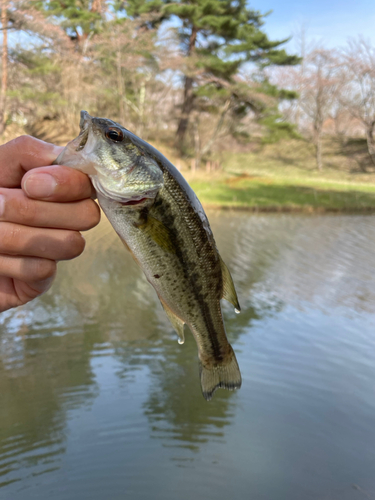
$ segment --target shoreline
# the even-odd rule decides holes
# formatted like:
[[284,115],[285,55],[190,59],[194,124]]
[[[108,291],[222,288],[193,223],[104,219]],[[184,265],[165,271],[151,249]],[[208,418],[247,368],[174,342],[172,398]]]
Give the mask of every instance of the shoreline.
[[278,213],[301,214],[319,215],[330,214],[361,215],[375,215],[375,207],[364,207],[360,208],[346,207],[339,208],[333,207],[316,207],[307,205],[303,206],[250,206],[230,205],[210,204],[202,203],[204,210],[231,211],[255,213]]

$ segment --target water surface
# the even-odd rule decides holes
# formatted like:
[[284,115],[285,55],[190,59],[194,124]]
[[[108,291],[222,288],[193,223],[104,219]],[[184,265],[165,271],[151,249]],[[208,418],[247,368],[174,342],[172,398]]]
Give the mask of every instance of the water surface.
[[310,216],[234,214],[214,212],[209,214],[217,243],[237,286],[243,312],[237,316],[229,304],[223,303],[228,336],[236,352],[243,376],[243,388],[235,393],[219,390],[208,404],[200,393],[195,342],[190,334],[180,347],[154,292],[106,223],[87,234],[87,251],[76,261],[59,264],[59,278],[49,293],[24,308],[4,313],[0,317],[0,499],[111,500],[130,498],[135,500],[216,499],[288,500],[315,499],[375,499],[375,219],[371,216]]

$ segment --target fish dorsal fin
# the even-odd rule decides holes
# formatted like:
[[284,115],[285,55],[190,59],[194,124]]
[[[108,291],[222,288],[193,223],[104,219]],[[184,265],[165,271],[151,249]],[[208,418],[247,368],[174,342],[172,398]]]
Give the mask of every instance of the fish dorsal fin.
[[230,302],[234,307],[235,311],[239,313],[241,309],[239,304],[237,295],[231,275],[226,265],[220,256],[220,261],[221,265],[223,282],[223,293],[222,298]]
[[139,225],[137,227],[150,237],[150,238],[164,250],[169,253],[175,253],[175,247],[172,241],[169,229],[160,221],[152,216],[148,215],[146,221]]
[[178,337],[178,342],[179,344],[183,344],[185,340],[184,333],[184,322],[164,303],[166,302],[161,301],[161,303],[173,327],[177,333]]

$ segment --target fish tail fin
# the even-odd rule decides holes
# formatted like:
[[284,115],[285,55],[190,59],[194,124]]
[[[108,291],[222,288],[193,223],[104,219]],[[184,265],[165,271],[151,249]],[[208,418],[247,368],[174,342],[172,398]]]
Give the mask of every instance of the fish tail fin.
[[231,347],[231,351],[227,358],[220,363],[211,364],[205,363],[200,359],[199,361],[200,377],[203,396],[207,401],[211,400],[214,393],[218,388],[224,388],[230,390],[234,390],[240,388],[242,382],[241,375],[235,355]]

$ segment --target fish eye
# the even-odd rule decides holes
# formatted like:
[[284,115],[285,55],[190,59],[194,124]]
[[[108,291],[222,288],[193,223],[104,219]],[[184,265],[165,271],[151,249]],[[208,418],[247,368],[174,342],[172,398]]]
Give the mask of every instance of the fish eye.
[[120,130],[122,129],[111,127],[113,128],[108,128],[105,134],[107,138],[111,140],[116,142],[120,142],[123,140],[124,136],[122,131]]

